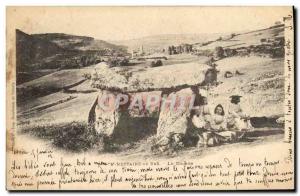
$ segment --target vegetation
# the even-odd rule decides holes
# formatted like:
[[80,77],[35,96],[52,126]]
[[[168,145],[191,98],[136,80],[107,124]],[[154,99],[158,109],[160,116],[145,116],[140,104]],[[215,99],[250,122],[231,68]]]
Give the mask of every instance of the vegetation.
[[188,53],[192,52],[193,48],[193,45],[191,44],[180,44],[182,45],[174,46],[173,45],[168,47],[168,54],[171,55],[175,54]]
[[223,47],[219,46],[215,48],[215,57],[219,58],[223,58],[224,56],[224,51]]
[[89,126],[85,123],[75,122],[66,123],[51,125],[44,125],[27,128],[23,129],[21,133],[28,133],[37,137],[53,141],[53,145],[57,147],[63,148],[72,151],[76,152],[81,151],[85,151],[89,149],[98,142],[98,138],[93,128]]
[[114,58],[109,58],[107,63],[109,63],[107,64],[111,67],[113,67],[128,66],[129,64],[129,60],[126,58],[120,58],[112,57]]
[[[116,45],[100,40],[94,40],[94,38],[82,36],[77,36],[57,33],[43,34],[36,34],[30,35],[16,29],[16,59],[17,83],[20,84],[37,78],[37,75],[44,75],[38,73],[39,71],[43,72],[44,70],[55,69],[70,69],[79,68],[96,64],[101,62],[108,56],[124,56],[126,53],[126,47]],[[31,73],[35,71],[35,75]]]
[[157,61],[152,61],[151,63],[151,67],[158,67],[163,65],[162,61],[160,60],[155,60]]
[[[124,126],[120,125],[120,130],[117,130],[114,136],[108,136],[101,134],[96,133],[94,127],[84,122],[74,122],[57,124],[47,125],[41,125],[28,127],[24,127],[21,131],[22,133],[27,134],[43,139],[51,141],[53,145],[59,148],[67,150],[74,152],[79,152],[86,151],[90,149],[96,149],[100,152],[112,152],[127,149],[133,148],[135,145],[139,146],[139,141],[146,137],[149,132],[153,135],[153,133],[146,129],[156,130],[155,125],[153,128],[153,125],[157,124],[157,119],[151,118],[141,118],[132,120],[134,121],[130,123],[133,129],[123,130]],[[124,121],[125,125],[128,126],[128,122]],[[132,131],[137,129],[136,133]],[[124,136],[124,130],[126,133]]]

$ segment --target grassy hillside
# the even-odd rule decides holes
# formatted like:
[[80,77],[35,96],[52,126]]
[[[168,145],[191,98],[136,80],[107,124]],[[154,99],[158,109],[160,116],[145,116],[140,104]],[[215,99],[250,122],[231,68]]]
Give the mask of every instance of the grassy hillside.
[[124,46],[112,44],[102,40],[95,40],[94,38],[85,36],[81,36],[71,35],[60,33],[51,33],[49,34],[34,34],[31,36],[44,40],[46,40],[57,45],[62,48],[68,50],[100,50],[109,49],[118,51],[122,51],[126,52],[126,47]]
[[91,37],[79,36],[56,33],[44,34],[34,34],[30,35],[16,29],[16,47],[17,83],[20,84],[37,78],[57,70],[58,69],[63,69],[78,68],[100,63],[104,55],[121,55],[126,54],[126,47],[112,44],[101,40],[96,40]]
[[86,80],[83,76],[87,73],[91,72],[89,68],[84,68],[80,69],[75,69],[61,70],[41,77],[21,84],[17,86],[17,91],[18,103],[26,102],[36,98],[39,97],[51,94],[59,91],[66,90],[82,83]]
[[225,51],[226,49],[232,53],[244,53],[246,54],[250,52],[257,53],[261,53],[262,55],[266,54],[270,54],[273,52],[277,53],[275,55],[283,56],[284,32],[284,25],[275,26],[263,29],[241,33],[233,34],[226,36],[220,37],[216,40],[212,40],[205,43],[194,44],[192,49],[199,51],[204,51],[207,53],[212,52],[218,47],[222,47]]
[[58,53],[64,52],[64,50],[60,47],[54,43],[49,42],[49,41],[37,38],[27,34],[19,30],[16,30],[16,56],[17,72],[24,71],[28,69],[30,64],[32,64],[39,61],[44,58],[50,57]]

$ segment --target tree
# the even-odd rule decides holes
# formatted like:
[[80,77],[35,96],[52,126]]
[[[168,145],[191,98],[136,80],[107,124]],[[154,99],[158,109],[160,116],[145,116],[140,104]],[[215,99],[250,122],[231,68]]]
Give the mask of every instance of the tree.
[[192,53],[193,47],[192,45],[188,45],[188,50],[189,54],[191,51]]
[[172,55],[172,47],[170,45],[168,48],[168,54],[171,55]]
[[162,66],[163,64],[161,60],[157,60],[156,62],[156,66]]

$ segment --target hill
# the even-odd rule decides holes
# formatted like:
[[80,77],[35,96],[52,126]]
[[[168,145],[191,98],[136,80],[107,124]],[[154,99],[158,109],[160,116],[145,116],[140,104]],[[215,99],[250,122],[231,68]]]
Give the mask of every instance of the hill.
[[194,44],[194,46],[203,49],[203,50],[208,49],[215,49],[215,47],[220,46],[226,48],[234,48],[247,47],[251,45],[259,45],[263,43],[264,42],[266,43],[271,42],[275,39],[280,39],[284,37],[284,26],[282,25],[278,25],[276,26],[272,26],[268,28],[251,31],[240,33],[234,33],[230,35],[225,36],[221,36],[216,40],[214,40],[207,44]]
[[91,37],[70,35],[58,33],[36,34],[29,35],[17,29],[16,32],[16,55],[17,77],[17,83],[20,84],[53,72],[59,69],[79,68],[99,63],[102,60],[103,56],[112,55],[121,55],[126,54],[126,47],[109,43],[102,40],[96,40]]
[[46,58],[54,55],[58,53],[63,52],[63,49],[54,43],[52,43],[46,40],[40,39],[25,33],[19,30],[16,30],[16,56],[17,72],[22,71],[27,69],[27,65],[34,63],[44,58]]
[[280,25],[275,25],[267,28],[255,30],[250,31],[250,30],[242,32],[226,33],[197,34],[168,34],[156,35],[127,40],[113,41],[109,41],[112,43],[121,45],[125,45],[128,47],[128,51],[137,51],[141,52],[141,48],[145,54],[149,53],[162,52],[164,48],[166,50],[170,46],[178,46],[184,44],[188,44],[192,45],[194,51],[200,50],[201,51],[208,50],[213,51],[217,47],[221,47],[229,49],[245,49],[245,47],[255,46],[262,45],[270,45],[274,44],[274,41],[282,41],[284,36],[284,27],[281,23]]
[[127,40],[113,41],[109,41],[112,43],[129,46],[128,47],[129,50],[136,50],[140,49],[141,45],[146,52],[150,52],[153,50],[161,50],[171,45],[178,45],[184,43],[190,43],[188,44],[203,42],[208,39],[215,39],[221,35],[223,34],[219,34],[215,33],[216,34],[167,34],[150,36],[134,39]]
[[112,44],[102,40],[97,40],[91,37],[83,36],[79,36],[60,33],[53,33],[49,34],[33,34],[32,36],[39,39],[46,40],[57,45],[62,48],[68,50],[100,50],[109,49],[118,51],[122,51],[126,52],[126,47],[119,45]]

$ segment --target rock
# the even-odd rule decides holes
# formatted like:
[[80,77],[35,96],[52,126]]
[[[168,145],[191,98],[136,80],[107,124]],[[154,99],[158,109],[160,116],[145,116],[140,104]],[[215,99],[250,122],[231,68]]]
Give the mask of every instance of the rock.
[[164,66],[149,68],[144,71],[135,72],[132,70],[123,70],[119,67],[109,68],[106,66],[98,66],[91,75],[91,86],[103,90],[117,91],[126,93],[140,92],[159,91],[168,90],[175,91],[192,86],[199,86],[215,81],[217,73],[214,72],[210,66],[204,64],[196,63],[184,63],[180,64],[175,64],[171,66]]
[[[90,111],[89,118],[88,122],[94,126],[97,133],[101,135],[112,136],[117,137],[121,140],[128,141],[126,140],[135,139],[131,137],[135,137],[140,138],[141,135],[154,132],[156,130],[156,126],[151,126],[151,122],[156,122],[153,119],[157,112],[159,108],[159,103],[161,95],[161,92],[158,91],[154,92],[147,92],[131,94],[117,93],[107,90],[103,90],[99,92],[98,96],[95,101],[95,102]],[[136,122],[138,118],[141,121]],[[156,102],[153,98],[156,97]],[[148,99],[151,99],[150,103]]]
[[183,110],[183,107],[182,109],[178,108],[178,100],[180,96],[183,97],[192,97],[194,93],[192,91],[189,87],[188,89],[184,89],[174,93],[169,94],[167,98],[167,100],[171,100],[175,95],[176,99],[176,103],[174,108],[170,107],[167,107],[163,108],[163,104],[162,103],[162,108],[160,112],[157,131],[157,136],[162,137],[170,135],[170,133],[183,134],[185,134],[188,128],[188,125],[190,116],[190,112],[189,107],[185,106]]
[[232,72],[228,71],[226,71],[224,75],[225,78],[229,78],[233,77],[233,76]]
[[[170,66],[165,66],[150,68],[144,71],[135,72],[131,70],[125,70],[118,68],[109,68],[106,66],[101,66],[94,70],[91,78],[92,86],[101,90],[100,91],[99,98],[107,93],[117,95],[118,93],[131,96],[129,103],[134,102],[131,98],[136,94],[142,95],[142,104],[144,108],[145,102],[146,102],[143,94],[152,94],[167,95],[166,99],[172,99],[172,95],[176,97],[176,107],[171,109],[167,107],[165,109],[163,101],[160,102],[159,115],[159,119],[157,125],[157,136],[165,137],[171,134],[185,134],[189,126],[190,121],[190,99],[196,94],[191,90],[199,87],[214,84],[217,79],[217,71],[209,66],[207,65],[195,63],[183,63]],[[125,130],[132,129],[131,123],[133,117],[144,116],[151,116],[151,114],[155,114],[156,110],[142,112],[138,111],[132,111],[116,109],[113,109],[106,111],[94,104],[91,114],[95,111],[94,117],[89,118],[89,120],[94,119],[96,131],[101,134],[104,134],[109,136],[117,132],[121,133],[120,137],[123,136],[130,137],[134,134],[128,134]],[[185,100],[184,104],[180,109],[180,100],[182,96]]]
[[[95,119],[94,123],[95,125],[95,129],[98,134],[110,136],[114,133],[114,130],[120,120],[126,116],[127,115],[123,114],[123,113],[128,111],[125,111],[115,110],[115,107],[113,106],[114,102],[114,98],[108,97],[108,95],[113,95],[113,93],[109,91],[104,90],[99,92],[99,94],[97,98],[97,102],[94,108],[95,108]],[[101,98],[105,97],[106,96],[107,96],[106,103],[103,105],[106,107],[101,107],[100,102]]]
[[[166,136],[172,134],[185,134],[188,128],[190,120],[190,105],[193,104],[193,98],[196,94],[189,88],[188,88],[170,94],[162,99],[160,106],[160,110],[158,123],[157,130],[157,136]],[[92,108],[91,112],[92,114],[94,110],[94,117],[90,117],[89,122],[94,124],[96,131],[98,134],[110,136],[120,129],[127,129],[127,125],[129,126],[132,117],[128,108],[132,100],[128,102],[128,105],[119,108],[114,108],[115,98],[109,97],[108,99],[108,95],[113,96],[118,96],[109,91],[103,90],[99,92],[97,100]],[[106,101],[104,103],[105,108],[100,103],[103,98],[107,97]],[[171,102],[172,98],[175,101],[173,106]],[[146,101],[144,97],[143,102],[143,106],[145,101]]]

